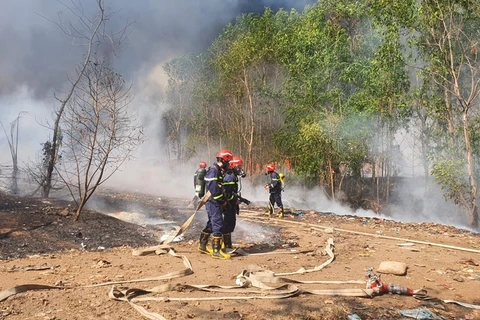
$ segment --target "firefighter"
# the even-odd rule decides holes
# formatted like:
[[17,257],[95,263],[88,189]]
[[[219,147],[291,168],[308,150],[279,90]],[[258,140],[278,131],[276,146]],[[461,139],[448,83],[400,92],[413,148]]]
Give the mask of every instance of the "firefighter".
[[274,208],[275,204],[280,208],[279,213],[277,216],[279,218],[284,218],[284,210],[282,200],[282,183],[279,175],[276,171],[275,164],[271,163],[266,165],[266,170],[265,174],[269,176],[269,182],[263,187],[269,191],[269,207],[267,211],[266,210],[266,215],[271,216],[274,214]]
[[[222,259],[230,259],[230,254],[225,253],[222,248],[223,236],[223,216],[224,210],[228,203],[223,185],[224,174],[229,167],[229,163],[233,157],[231,150],[224,149],[219,151],[216,157],[216,160],[207,172],[205,177],[206,187],[206,191],[210,191],[210,196],[206,203],[206,208],[208,219],[206,226],[201,233],[200,238],[199,251],[203,253],[211,254],[213,258]],[[213,234],[212,245],[212,249],[211,251],[206,247],[211,234]]]
[[205,180],[204,180],[207,170],[206,168],[207,166],[206,162],[203,161],[199,163],[199,166],[194,175],[194,179],[193,184],[194,182],[195,195],[190,203],[189,208],[196,208],[200,199],[204,196],[205,192]]
[[239,204],[242,202],[249,204],[249,201],[241,197],[239,185],[240,179],[246,176],[245,172],[243,170],[243,160],[235,155],[229,164],[229,168],[224,177],[224,187],[228,199],[228,204],[224,212],[224,225],[223,234],[224,252],[229,253],[234,252],[231,235],[235,228],[236,224],[236,217],[239,213]]

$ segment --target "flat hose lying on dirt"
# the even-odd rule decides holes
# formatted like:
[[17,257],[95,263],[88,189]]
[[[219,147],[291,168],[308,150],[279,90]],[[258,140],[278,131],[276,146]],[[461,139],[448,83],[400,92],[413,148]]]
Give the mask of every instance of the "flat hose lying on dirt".
[[[308,270],[303,268],[295,272],[277,274],[268,270],[254,271],[243,270],[236,278],[236,286],[195,285],[177,284],[166,284],[149,289],[141,289],[131,288],[122,290],[112,287],[109,294],[110,298],[122,301],[127,301],[131,306],[145,317],[149,319],[165,319],[161,315],[153,313],[136,304],[136,302],[153,301],[189,301],[212,300],[240,300],[263,299],[282,299],[292,297],[301,294],[310,294],[338,296],[372,297],[376,291],[372,289],[344,289],[322,290],[309,290],[301,289],[295,284],[336,283],[365,283],[365,281],[302,281],[279,277],[279,275],[296,274],[318,271],[322,269],[333,261],[335,257],[333,252],[334,248],[333,239],[329,238],[324,252],[329,255],[329,259],[321,265]],[[174,291],[184,292],[186,289],[193,291],[198,291],[222,293],[237,294],[244,294],[242,295],[230,295],[199,298],[149,297],[139,297],[146,294],[159,294]],[[134,252],[135,255],[142,255],[146,253],[159,252],[157,246]],[[282,283],[284,284],[273,286],[265,283]]]
[[[181,258],[186,268],[182,270],[155,277],[134,280],[118,281],[78,287],[51,286],[36,284],[30,284],[22,285],[0,292],[0,302],[13,295],[30,290],[100,287],[102,286],[113,285],[108,295],[111,299],[128,302],[134,309],[147,319],[160,320],[166,320],[163,316],[147,310],[135,302],[152,301],[235,300],[266,299],[282,299],[296,296],[300,294],[311,294],[327,296],[373,297],[379,294],[378,290],[368,288],[364,289],[353,288],[347,289],[308,290],[299,288],[296,284],[355,283],[365,283],[365,281],[301,281],[282,277],[286,275],[302,274],[319,271],[335,260],[333,239],[329,238],[324,251],[330,257],[324,263],[311,269],[302,268],[294,272],[276,273],[267,270],[255,271],[243,270],[236,278],[236,286],[194,285],[168,283],[148,289],[131,288],[122,290],[115,288],[116,284],[134,283],[150,281],[166,280],[185,276],[193,274],[192,266],[187,257],[178,255],[169,244],[176,237],[182,234],[189,226],[195,215],[208,198],[208,192],[203,198],[190,218],[158,246],[134,250],[132,254],[138,256],[153,254],[161,255],[167,253],[175,257]],[[205,292],[228,293],[229,295],[200,298],[150,297],[141,297],[147,294],[158,294],[175,291],[184,291],[185,289]],[[446,303],[454,303],[471,309],[480,309],[480,306],[449,300],[437,300]],[[422,300],[435,299],[427,296],[425,290],[414,290],[414,297]],[[292,253],[298,254],[300,252],[277,252],[277,254]],[[284,283],[280,285],[271,285],[276,283]],[[307,224],[303,225],[313,227]],[[284,222],[288,221],[278,220]]]
[[[275,220],[281,223],[288,224],[292,224],[301,225],[305,227],[309,228],[313,230],[324,231],[327,229],[331,229],[335,231],[360,235],[377,238],[408,242],[433,246],[456,250],[463,251],[480,254],[480,250],[476,249],[455,246],[424,241],[405,238],[388,236],[384,235],[375,234],[364,232],[345,229],[329,227],[303,222],[281,219]],[[242,220],[248,221],[259,222],[268,222],[271,218],[259,217],[242,217]],[[243,212],[257,213],[256,211],[244,210]]]
[[[161,316],[150,312],[134,303],[139,301],[206,300],[222,300],[235,299],[239,300],[262,299],[279,299],[291,297],[303,293],[322,294],[318,291],[310,291],[300,290],[295,284],[306,283],[310,284],[315,283],[365,283],[365,281],[301,281],[280,277],[276,274],[268,271],[258,272],[243,271],[237,278],[241,285],[231,286],[199,285],[167,284],[149,289],[141,289],[133,288],[122,290],[117,289],[114,285],[119,284],[134,283],[150,281],[166,280],[186,276],[193,273],[192,265],[186,256],[177,255],[172,247],[164,244],[157,246],[133,251],[133,254],[139,256],[152,253],[159,254],[167,253],[175,257],[181,258],[186,268],[182,270],[154,277],[133,280],[109,282],[92,285],[75,287],[61,286],[52,286],[37,284],[25,284],[0,292],[0,302],[13,295],[31,290],[89,288],[113,285],[109,295],[111,299],[126,301],[136,310],[149,319],[165,319]],[[185,289],[196,290],[208,292],[238,293],[247,294],[249,296],[229,296],[202,298],[175,298],[153,297],[139,298],[138,296],[150,293],[159,293],[171,291],[181,291]],[[288,274],[294,274],[317,271],[329,264],[334,260],[333,246],[333,239],[329,239],[325,251],[329,256],[328,260],[321,265],[309,270],[302,269]],[[334,295],[361,296],[366,297],[371,296],[371,292],[367,290],[350,289],[352,290],[328,291],[322,292],[323,294]],[[262,281],[276,283],[288,283],[278,286],[267,286]],[[255,290],[250,288],[259,288]]]

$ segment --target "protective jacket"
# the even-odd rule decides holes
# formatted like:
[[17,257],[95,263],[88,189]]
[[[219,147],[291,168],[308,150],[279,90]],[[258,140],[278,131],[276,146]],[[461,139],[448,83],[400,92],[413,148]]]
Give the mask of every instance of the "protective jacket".
[[234,172],[230,170],[224,176],[224,182],[223,184],[225,192],[227,199],[227,201],[232,202],[236,202],[238,198],[238,183],[239,179],[238,178]]
[[207,225],[203,231],[209,233],[213,233],[214,236],[222,235],[223,229],[223,209],[225,204],[227,203],[223,186],[223,176],[222,169],[215,162],[209,169],[206,174],[205,178],[206,184],[206,188],[211,194],[211,195],[206,203],[206,209],[208,217]]
[[268,181],[267,185],[271,194],[280,193],[282,192],[282,185],[279,174],[277,172],[273,171],[268,173],[269,179],[269,183]]
[[214,201],[222,205],[227,201],[224,190],[223,186],[224,178],[222,170],[217,163],[214,163],[209,169],[206,174],[205,177],[206,186],[206,190],[210,191],[211,195],[208,201],[212,202]]
[[234,172],[230,170],[225,174],[224,179],[224,187],[228,203],[224,211],[224,220],[223,233],[231,233],[235,230],[236,222],[236,216],[239,212],[239,205],[237,204],[238,198],[238,183],[239,179]]

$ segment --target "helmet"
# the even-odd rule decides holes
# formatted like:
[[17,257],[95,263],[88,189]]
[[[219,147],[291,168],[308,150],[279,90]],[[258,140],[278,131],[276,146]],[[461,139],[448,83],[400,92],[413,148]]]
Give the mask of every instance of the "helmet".
[[203,161],[199,163],[199,168],[206,168],[207,166],[206,162],[204,161]]
[[269,163],[271,164],[267,164],[266,167],[267,172],[271,172],[275,171],[275,164],[273,163]]
[[229,161],[230,165],[230,169],[231,167],[232,169],[238,166],[242,166],[243,164],[243,160],[239,157],[235,156]]
[[232,160],[229,162],[229,166],[233,171],[233,173],[237,176],[241,176],[242,178],[246,177],[246,173],[244,172],[242,167],[243,165],[243,161],[240,157],[234,156]]
[[216,157],[218,159],[220,159],[226,162],[228,162],[232,160],[233,158],[232,152],[230,150],[226,149],[223,149],[219,151]]

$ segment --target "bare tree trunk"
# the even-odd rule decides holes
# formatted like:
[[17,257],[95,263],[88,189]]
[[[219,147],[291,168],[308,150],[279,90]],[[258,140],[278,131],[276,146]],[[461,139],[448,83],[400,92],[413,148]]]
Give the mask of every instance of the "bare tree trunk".
[[75,222],[77,222],[84,207],[86,203],[86,200],[82,198],[78,206],[75,214],[73,220]]
[[446,84],[444,90],[445,99],[444,97],[445,104],[447,108],[446,112],[447,130],[449,137],[450,145],[454,147],[454,133],[453,114],[450,91],[451,90],[447,89],[448,84]]
[[[86,43],[87,49],[83,62],[80,66],[75,79],[71,84],[71,86],[64,99],[59,100],[60,102],[60,107],[55,113],[55,118],[51,147],[46,171],[45,180],[42,186],[42,196],[48,199],[52,186],[52,178],[55,166],[56,166],[58,155],[58,150],[62,142],[62,139],[60,133],[60,122],[66,106],[69,102],[77,87],[90,61],[95,41],[101,27],[109,17],[105,16],[104,5],[104,0],[97,0],[99,11],[99,15],[88,36],[87,45]],[[84,16],[78,16],[82,21],[86,22]],[[60,27],[63,31],[63,28],[60,24]]]
[[18,114],[16,119],[10,124],[10,137],[6,132],[5,128],[1,122],[0,123],[3,129],[8,142],[12,159],[11,193],[18,194],[19,191],[18,186],[18,175],[19,171],[18,162],[18,149],[19,127],[20,119],[22,115],[27,113],[23,111]]
[[243,73],[244,77],[243,80],[249,101],[249,116],[250,116],[248,137],[245,140],[247,143],[247,171],[250,175],[253,171],[253,145],[255,133],[255,118],[253,98],[250,89],[247,72],[246,68],[244,66]]
[[329,178],[330,187],[331,191],[331,198],[334,202],[335,198],[335,193],[334,176],[334,170],[333,170],[331,161],[329,158],[328,162]]
[[465,108],[463,115],[463,128],[465,143],[465,149],[467,161],[467,165],[468,179],[470,188],[469,203],[469,209],[467,212],[468,217],[469,225],[473,227],[478,227],[478,211],[476,201],[477,192],[476,183],[474,172],[474,166],[472,154],[471,141],[469,130],[468,116],[467,113],[468,108]]
[[78,207],[73,221],[77,221],[86,203],[96,191],[99,185],[104,182],[127,161],[135,149],[144,141],[141,127],[136,124],[137,117],[130,112],[129,105],[132,100],[129,95],[130,87],[119,74],[113,71],[105,61],[92,60],[88,65],[78,86],[78,90],[72,99],[73,103],[68,105],[62,118],[62,124],[65,136],[65,151],[62,162],[64,170],[57,171],[68,188]]

